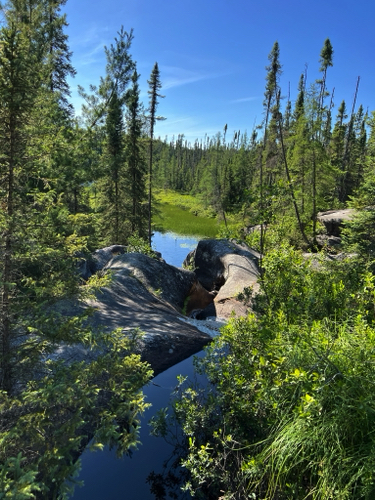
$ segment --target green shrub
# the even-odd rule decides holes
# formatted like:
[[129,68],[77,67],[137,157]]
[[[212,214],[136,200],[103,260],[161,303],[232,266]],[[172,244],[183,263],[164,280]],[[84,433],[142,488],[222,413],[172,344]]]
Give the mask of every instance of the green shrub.
[[184,487],[198,498],[244,499],[367,499],[375,497],[375,435],[373,431],[375,424],[375,332],[371,307],[374,297],[373,275],[356,267],[355,262],[330,263],[322,259],[306,261],[300,254],[283,245],[264,260],[265,272],[261,285],[262,291],[257,300],[258,312],[246,318],[232,319],[208,349],[206,357],[199,361],[198,371],[206,373],[210,383],[205,391],[190,387],[186,388],[175,402],[172,420],[177,420],[182,426],[188,451],[182,463],[190,471],[190,479]]

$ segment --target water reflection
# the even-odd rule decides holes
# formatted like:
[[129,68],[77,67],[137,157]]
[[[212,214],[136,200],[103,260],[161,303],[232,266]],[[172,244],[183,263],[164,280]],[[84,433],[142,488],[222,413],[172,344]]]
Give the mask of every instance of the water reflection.
[[160,252],[167,263],[180,268],[187,255],[191,250],[195,249],[199,240],[197,237],[180,235],[170,232],[163,233],[159,232],[155,232],[152,238],[152,246],[156,251]]
[[[172,394],[177,384],[177,376],[181,374],[193,380],[195,376],[193,366],[193,356],[172,367],[154,378],[150,385],[146,386],[144,390],[146,401],[152,403],[152,407],[147,410],[142,420],[140,435],[141,443],[136,451],[130,455],[117,460],[115,452],[106,448],[102,451],[94,452],[85,451],[81,457],[82,465],[82,470],[78,480],[83,480],[85,485],[81,488],[77,487],[73,496],[73,500],[161,500],[165,498],[186,499],[191,496],[181,492],[179,483],[181,471],[171,466],[176,458],[175,443],[168,443],[164,439],[151,436],[148,423],[152,416],[160,409],[168,406]],[[202,356],[201,352],[196,356]]]

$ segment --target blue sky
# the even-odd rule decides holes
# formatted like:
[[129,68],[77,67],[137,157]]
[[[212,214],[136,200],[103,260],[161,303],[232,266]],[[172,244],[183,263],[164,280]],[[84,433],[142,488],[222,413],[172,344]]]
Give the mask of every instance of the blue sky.
[[335,113],[342,99],[346,99],[347,107],[351,109],[357,77],[361,77],[357,106],[361,103],[372,112],[375,108],[375,3],[370,0],[317,0],[309,2],[305,0],[121,0],[69,0],[64,9],[67,14],[69,42],[77,75],[71,82],[73,104],[78,110],[81,106],[75,90],[78,83],[88,89],[89,84],[98,84],[100,76],[105,74],[105,58],[103,46],[110,45],[122,24],[126,32],[135,29],[131,52],[140,74],[141,98],[147,106],[147,80],[156,60],[159,65],[165,98],[160,101],[158,113],[168,119],[157,123],[155,134],[161,137],[183,134],[191,142],[206,135],[213,136],[228,123],[228,139],[237,130],[250,132],[263,118],[262,102],[264,93],[267,57],[276,39],[279,43],[283,74],[281,79],[282,95],[287,96],[290,81],[291,100],[296,99],[299,76],[308,64],[308,85],[319,77],[319,55],[325,39],[330,38],[334,51],[334,66],[328,70],[327,83],[329,91],[335,86]]

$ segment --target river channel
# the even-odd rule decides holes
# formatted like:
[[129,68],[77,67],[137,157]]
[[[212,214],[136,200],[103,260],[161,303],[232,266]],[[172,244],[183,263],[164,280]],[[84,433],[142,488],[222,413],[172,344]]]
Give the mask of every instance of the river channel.
[[[171,497],[157,496],[151,492],[147,479],[151,473],[161,474],[165,472],[163,465],[172,455],[174,447],[162,439],[151,436],[148,423],[152,416],[160,409],[168,406],[177,382],[177,376],[181,374],[191,379],[196,378],[193,366],[193,356],[172,367],[155,377],[149,385],[142,388],[147,400],[152,406],[147,410],[142,418],[138,449],[130,455],[117,460],[115,452],[106,448],[102,451],[91,452],[87,450],[81,456],[82,468],[77,480],[85,482],[83,487],[77,486],[72,497],[75,500],[157,500]],[[197,245],[198,239],[191,237],[186,237],[171,233],[160,233],[156,232],[153,237],[152,245],[154,249],[161,253],[166,262],[175,266],[180,267],[187,254]],[[180,500],[192,497],[180,491],[178,484],[173,490],[174,498]]]

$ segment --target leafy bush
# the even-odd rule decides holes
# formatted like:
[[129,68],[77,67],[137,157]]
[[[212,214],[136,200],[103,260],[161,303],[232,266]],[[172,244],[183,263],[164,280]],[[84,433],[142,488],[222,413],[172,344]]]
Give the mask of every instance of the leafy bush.
[[135,234],[134,234],[128,238],[127,243],[127,252],[130,253],[135,252],[144,254],[149,256],[150,257],[155,258],[156,256],[155,251],[152,249],[147,241]]
[[205,392],[188,386],[175,402],[172,419],[181,423],[189,451],[183,461],[191,476],[185,487],[198,498],[242,499],[247,498],[280,499],[372,499],[375,494],[375,437],[373,431],[375,423],[375,332],[371,307],[374,297],[373,276],[350,261],[343,263],[305,260],[302,255],[284,246],[273,252],[264,260],[265,270],[261,294],[257,299],[258,313],[231,321],[208,349],[206,357],[199,361],[199,370],[207,375],[210,383]]
[[106,444],[115,447],[119,456],[137,443],[140,413],[147,407],[140,389],[149,379],[152,373],[147,363],[141,362],[139,355],[131,354],[138,335],[135,331],[133,337],[125,336],[120,330],[112,332],[93,335],[88,331],[81,331],[79,340],[87,350],[95,348],[101,355],[91,362],[82,361],[69,364],[51,359],[44,362],[42,377],[31,381],[14,396],[10,396],[4,391],[0,392],[0,498],[11,498],[15,500],[23,500],[35,498],[63,499],[74,489],[74,483],[69,483],[79,469],[79,454],[90,439],[92,448],[101,448]]

